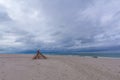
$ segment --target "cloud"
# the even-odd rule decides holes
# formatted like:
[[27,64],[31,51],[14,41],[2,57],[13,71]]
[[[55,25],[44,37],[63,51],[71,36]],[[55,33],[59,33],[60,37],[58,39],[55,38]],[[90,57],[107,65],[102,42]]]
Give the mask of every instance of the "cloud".
[[[81,12],[80,10],[79,14],[80,16],[78,20],[86,23],[87,21],[88,23],[88,24],[91,29],[87,28],[85,28],[90,30],[88,31],[93,30],[95,30],[91,33],[96,33],[92,35],[96,45],[99,44],[101,44],[103,46],[107,45],[106,44],[110,46],[111,45],[119,45],[119,37],[120,39],[119,35],[120,31],[119,32],[120,27],[119,26],[119,22],[120,20],[118,19],[119,17],[119,11],[120,11],[118,7],[119,7],[120,0],[119,2],[118,0],[116,1],[110,0],[109,2],[106,0],[103,0],[99,1],[94,1],[94,3],[93,3],[88,7]],[[117,40],[117,44],[115,43]]]
[[62,0],[51,0],[53,1],[45,0],[33,0],[35,1],[29,0],[30,1],[22,0],[9,0],[3,1],[5,0],[0,0],[0,39],[1,37],[0,44],[1,47],[0,50],[2,52],[8,49],[8,52],[16,51],[33,50],[40,48],[40,49],[45,50],[66,50],[70,49],[73,50],[87,48],[91,49],[92,47],[98,48],[114,46],[119,46],[120,44],[119,39],[120,41],[120,35],[119,37],[120,31],[120,19],[119,21],[120,13],[119,7],[120,2],[119,0],[113,1],[115,0],[103,0],[99,1],[93,0],[68,0],[70,1]]

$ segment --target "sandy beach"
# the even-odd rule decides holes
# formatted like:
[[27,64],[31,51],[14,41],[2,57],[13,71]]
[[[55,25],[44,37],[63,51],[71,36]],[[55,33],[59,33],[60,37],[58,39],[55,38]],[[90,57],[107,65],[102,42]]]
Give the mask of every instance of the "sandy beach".
[[70,56],[63,56],[47,55],[48,59],[32,60],[33,55],[19,54],[0,54],[0,80],[120,80],[120,59],[104,58],[96,58],[88,57]]

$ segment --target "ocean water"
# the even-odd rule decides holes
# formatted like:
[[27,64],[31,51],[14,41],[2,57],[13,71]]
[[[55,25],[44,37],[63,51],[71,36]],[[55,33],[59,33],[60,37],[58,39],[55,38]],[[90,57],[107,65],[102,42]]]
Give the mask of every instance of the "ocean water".
[[78,53],[74,52],[71,53],[69,52],[64,53],[60,52],[53,52],[55,53],[50,52],[44,53],[43,51],[43,54],[56,55],[73,55],[84,56],[97,57],[109,57],[116,58],[120,58],[120,53],[101,53],[95,52],[97,53],[93,52],[94,53],[90,52],[85,52],[81,53],[77,52]]
[[[75,56],[73,55],[82,56],[88,56],[96,58],[99,57],[105,57],[116,58],[120,58],[120,52],[115,53],[117,52],[41,52],[42,54],[55,55],[71,55]],[[26,52],[28,53],[18,53],[21,54],[36,54],[36,52],[31,52],[33,53],[30,52]]]

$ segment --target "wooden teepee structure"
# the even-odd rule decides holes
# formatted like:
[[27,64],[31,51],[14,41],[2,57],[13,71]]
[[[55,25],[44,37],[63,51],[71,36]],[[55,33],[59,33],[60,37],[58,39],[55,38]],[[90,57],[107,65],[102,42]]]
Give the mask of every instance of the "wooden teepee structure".
[[47,59],[47,57],[43,55],[40,51],[39,49],[36,54],[33,58],[34,59]]

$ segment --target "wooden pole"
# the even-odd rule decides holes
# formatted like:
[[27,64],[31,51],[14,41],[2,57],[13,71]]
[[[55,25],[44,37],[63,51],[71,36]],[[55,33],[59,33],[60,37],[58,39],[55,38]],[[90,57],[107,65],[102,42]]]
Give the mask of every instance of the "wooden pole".
[[39,49],[37,52],[37,54],[32,58],[35,59],[47,59],[47,57],[43,55],[40,51]]

